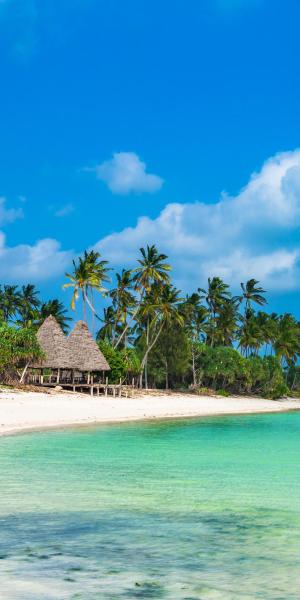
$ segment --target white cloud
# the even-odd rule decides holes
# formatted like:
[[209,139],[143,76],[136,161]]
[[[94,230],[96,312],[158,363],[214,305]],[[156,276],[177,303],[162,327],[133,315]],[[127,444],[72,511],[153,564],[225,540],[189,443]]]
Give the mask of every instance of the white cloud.
[[63,217],[67,216],[73,212],[74,212],[74,208],[73,204],[69,203],[64,205],[54,213],[56,217]]
[[4,197],[0,197],[0,226],[13,222],[17,219],[23,217],[23,212],[21,208],[17,209],[7,209],[6,206],[6,200]]
[[151,174],[146,172],[146,164],[142,161],[136,153],[129,152],[114,153],[112,159],[104,162],[93,169],[96,173],[96,177],[104,182],[113,193],[118,194],[141,193],[152,193],[157,191],[163,186],[163,179],[157,175]]
[[22,244],[12,247],[6,246],[4,233],[0,232],[0,279],[5,282],[12,281],[20,282],[25,281],[40,281],[49,279],[61,275],[69,265],[74,254],[70,251],[62,251],[59,242],[53,239],[45,239],[38,241],[33,245]]
[[219,275],[235,286],[249,277],[256,277],[269,289],[300,289],[300,241],[299,237],[300,219],[300,150],[292,152],[282,153],[266,161],[259,173],[253,174],[245,188],[236,196],[231,198],[224,193],[216,204],[197,203],[191,204],[168,204],[156,219],[141,217],[135,226],[102,238],[96,245],[103,255],[117,265],[134,263],[139,247],[153,243],[169,255],[178,285],[185,289],[191,289],[203,284],[208,276]]

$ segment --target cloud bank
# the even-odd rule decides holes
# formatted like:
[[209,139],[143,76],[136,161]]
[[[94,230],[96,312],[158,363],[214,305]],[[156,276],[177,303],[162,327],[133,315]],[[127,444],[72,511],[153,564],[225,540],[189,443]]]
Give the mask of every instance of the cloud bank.
[[281,153],[267,160],[259,173],[254,173],[245,187],[237,196],[231,197],[223,193],[216,204],[206,204],[202,202],[181,204],[173,203],[167,205],[155,220],[146,216],[140,217],[135,227],[127,228],[103,238],[96,243],[95,248],[116,265],[133,263],[141,246],[154,243],[169,256],[177,283],[182,289],[191,289],[203,284],[208,276],[219,275],[235,286],[250,277],[258,278],[269,290],[292,290],[300,288],[300,272],[299,268],[300,250],[299,228],[300,224],[300,149],[293,152]]
[[[134,264],[140,247],[154,243],[170,257],[176,283],[182,289],[188,291],[204,285],[208,276],[220,276],[233,286],[237,286],[248,278],[255,277],[269,290],[291,291],[300,290],[300,150],[279,154],[267,160],[260,171],[252,175],[247,185],[235,196],[222,195],[215,204],[197,203],[168,203],[155,220],[145,216],[139,218],[135,227],[129,227],[102,238],[93,246],[118,269],[125,265],[130,266]],[[0,232],[0,281],[40,281],[61,276],[69,267],[74,254],[72,250],[64,250],[56,239],[43,239],[31,245],[25,244],[10,247],[6,244],[4,234]],[[0,224],[11,222],[23,215],[19,210],[6,208],[4,198],[0,202]]]
[[0,232],[0,280],[7,282],[11,281],[20,282],[31,282],[47,280],[61,275],[69,265],[73,256],[73,252],[61,250],[59,242],[53,239],[45,239],[38,241],[33,245],[22,244],[12,247],[6,246],[4,233]]
[[102,163],[94,169],[97,179],[103,181],[114,194],[126,195],[130,193],[152,193],[157,191],[163,186],[163,179],[155,174],[150,174],[146,172],[146,165],[139,157],[136,153],[130,152],[113,153],[113,158]]

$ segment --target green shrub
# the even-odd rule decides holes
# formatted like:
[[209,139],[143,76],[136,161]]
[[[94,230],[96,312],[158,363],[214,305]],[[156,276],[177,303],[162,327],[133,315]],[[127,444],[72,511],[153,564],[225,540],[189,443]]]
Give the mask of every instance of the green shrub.
[[247,360],[235,349],[231,347],[205,347],[201,349],[203,350],[199,359],[199,367],[203,373],[202,378],[204,384],[215,389],[228,389],[235,391],[239,391],[244,388],[249,378],[247,364]]
[[230,393],[226,390],[222,389],[218,389],[216,393],[217,393],[217,395],[225,397],[229,397],[230,395]]
[[134,349],[114,349],[107,340],[100,340],[98,343],[99,347],[106,359],[111,369],[108,374],[108,379],[110,383],[119,383],[120,379],[123,381],[127,379],[130,384],[133,376],[134,377],[139,371],[140,362],[136,352]]
[[288,394],[289,393],[289,389],[286,383],[283,370],[281,366],[278,358],[274,356],[268,356],[263,359],[263,364],[264,368],[265,378],[264,384],[262,388],[262,392],[267,398],[274,399],[278,399]]
[[0,375],[2,381],[6,381],[19,379],[19,374],[17,371],[18,368],[22,369],[29,361],[42,357],[43,355],[38,343],[35,331],[30,328],[19,329],[15,327],[12,327],[5,323],[0,323]]

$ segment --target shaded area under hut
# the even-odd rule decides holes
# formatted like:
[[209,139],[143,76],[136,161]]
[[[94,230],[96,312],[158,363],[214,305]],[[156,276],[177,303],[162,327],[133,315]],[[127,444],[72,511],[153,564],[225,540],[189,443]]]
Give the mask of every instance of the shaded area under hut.
[[27,383],[51,387],[59,385],[74,391],[78,390],[90,389],[91,393],[95,391],[99,394],[101,390],[107,393],[107,384],[106,375],[110,368],[106,360],[92,336],[86,324],[82,321],[77,322],[74,328],[68,337],[65,336],[56,320],[53,316],[48,316],[37,332],[37,338],[44,355],[43,359],[30,365],[26,378]]

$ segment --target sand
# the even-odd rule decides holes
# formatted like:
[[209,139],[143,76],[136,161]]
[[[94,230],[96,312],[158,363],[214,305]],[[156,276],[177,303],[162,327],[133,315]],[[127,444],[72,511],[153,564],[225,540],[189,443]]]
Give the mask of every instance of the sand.
[[239,397],[226,397],[196,396],[189,394],[177,394],[142,395],[132,398],[92,397],[88,395],[63,392],[49,394],[42,392],[9,391],[1,390],[0,395],[0,435],[52,428],[62,428],[70,426],[77,426],[149,419],[196,417],[230,414],[244,414],[300,410],[300,399],[286,399],[278,401],[274,401],[261,398]]

